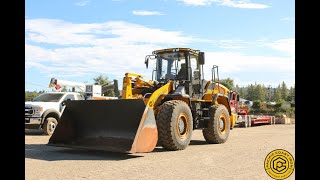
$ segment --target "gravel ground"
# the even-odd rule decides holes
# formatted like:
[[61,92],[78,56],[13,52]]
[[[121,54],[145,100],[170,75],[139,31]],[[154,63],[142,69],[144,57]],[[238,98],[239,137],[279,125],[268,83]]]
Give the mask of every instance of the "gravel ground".
[[[156,147],[154,151],[150,153],[126,154],[103,152],[95,152],[46,146],[50,136],[41,135],[38,131],[25,130],[25,175],[26,179],[34,180],[47,179],[51,180],[62,179],[101,179],[105,180],[110,179],[182,179],[226,179],[230,180],[234,179],[253,180],[271,179],[264,170],[264,160],[268,153],[275,149],[284,149],[288,151],[295,157],[295,125],[277,125],[267,125],[248,128],[234,128],[231,132],[228,141],[223,144],[206,144],[201,131],[197,130],[193,131],[193,135],[191,143],[185,150],[179,151],[165,151],[160,147]],[[287,179],[290,180],[295,179],[295,172]]]

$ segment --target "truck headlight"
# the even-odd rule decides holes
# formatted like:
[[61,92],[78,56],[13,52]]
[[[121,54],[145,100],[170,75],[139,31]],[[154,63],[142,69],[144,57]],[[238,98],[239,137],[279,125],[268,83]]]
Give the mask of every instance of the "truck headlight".
[[40,112],[41,112],[43,111],[43,107],[39,106],[38,106],[34,108],[35,113]]

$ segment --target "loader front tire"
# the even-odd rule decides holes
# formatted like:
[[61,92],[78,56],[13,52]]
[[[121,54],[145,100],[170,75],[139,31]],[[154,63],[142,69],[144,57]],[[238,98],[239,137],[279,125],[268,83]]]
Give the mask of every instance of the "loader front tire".
[[223,105],[214,105],[209,108],[209,112],[210,118],[208,122],[208,128],[203,129],[203,135],[207,143],[214,144],[220,144],[226,142],[228,138],[230,130],[230,118],[229,113],[225,106]]
[[182,150],[186,148],[189,144],[191,139],[193,128],[193,119],[191,111],[188,105],[184,101],[176,100],[172,100],[166,102],[161,106],[157,115],[156,121],[158,129],[158,137],[159,143],[164,149],[169,150]]
[[46,118],[46,119],[43,126],[43,130],[44,134],[48,135],[52,135],[56,127],[58,122],[57,121],[54,117],[50,117]]

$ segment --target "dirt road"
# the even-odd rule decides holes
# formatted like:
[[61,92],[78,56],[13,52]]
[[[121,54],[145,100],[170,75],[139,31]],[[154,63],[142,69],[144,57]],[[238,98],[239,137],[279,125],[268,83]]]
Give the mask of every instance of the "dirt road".
[[[45,136],[33,131],[26,131],[25,140],[25,173],[26,179],[31,180],[47,179],[51,180],[62,179],[101,179],[105,180],[110,179],[181,179],[181,180],[188,179],[192,180],[199,179],[245,179],[269,180],[271,179],[264,170],[264,160],[268,153],[275,149],[285,149],[295,156],[295,144],[294,140],[295,134],[295,125],[269,125],[247,128],[235,128],[232,130],[228,140],[225,144],[206,144],[201,131],[197,130],[193,132],[193,137],[190,145],[185,150],[179,151],[165,151],[160,147],[156,147],[153,153],[143,153],[131,155],[103,152],[92,152],[54,147],[46,146],[49,137]],[[295,179],[295,172],[288,179]]]

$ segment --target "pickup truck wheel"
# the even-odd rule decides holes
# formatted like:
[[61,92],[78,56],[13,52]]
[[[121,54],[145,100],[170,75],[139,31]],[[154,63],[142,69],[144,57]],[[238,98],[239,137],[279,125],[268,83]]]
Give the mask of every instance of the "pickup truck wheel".
[[56,119],[52,117],[48,117],[48,119],[47,117],[44,123],[43,130],[43,132],[47,135],[52,135],[56,127],[58,122],[57,121]]

